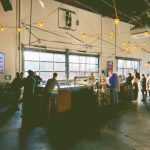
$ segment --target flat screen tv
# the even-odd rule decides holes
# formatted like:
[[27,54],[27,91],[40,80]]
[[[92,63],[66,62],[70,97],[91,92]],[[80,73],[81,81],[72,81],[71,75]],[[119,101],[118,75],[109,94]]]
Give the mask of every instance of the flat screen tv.
[[1,52],[0,53],[0,74],[3,74],[4,73],[5,63],[5,54]]

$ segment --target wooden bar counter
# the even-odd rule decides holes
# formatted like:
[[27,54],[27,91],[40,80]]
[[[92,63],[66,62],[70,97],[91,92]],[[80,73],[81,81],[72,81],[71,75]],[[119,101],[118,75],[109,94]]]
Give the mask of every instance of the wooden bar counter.
[[[57,102],[57,111],[58,113],[63,112],[70,111],[74,109],[78,110],[78,108],[81,108],[82,110],[81,106],[86,106],[88,103],[88,99],[90,98],[89,95],[91,95],[91,87],[83,85],[62,85],[58,91],[55,91],[58,93]],[[38,85],[37,90],[38,95],[41,95],[44,88],[46,86],[44,85]],[[40,92],[41,94],[39,94]]]

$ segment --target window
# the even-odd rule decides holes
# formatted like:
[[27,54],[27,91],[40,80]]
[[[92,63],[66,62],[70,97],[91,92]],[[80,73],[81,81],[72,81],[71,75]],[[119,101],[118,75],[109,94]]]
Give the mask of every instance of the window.
[[75,76],[88,76],[90,72],[93,72],[97,80],[99,77],[99,63],[98,56],[84,55],[81,56],[72,54],[67,55],[66,53],[48,52],[25,50],[24,53],[24,66],[25,76],[29,75],[28,74],[27,71],[30,70],[36,71],[38,75],[40,75],[42,79],[47,80],[52,77],[54,71],[58,73],[58,80],[65,80],[67,79],[67,75],[70,80],[73,80]]
[[91,72],[93,72],[95,76],[95,78],[98,78],[99,75],[98,74],[99,68],[98,70],[99,66],[98,61],[98,57],[94,56],[84,56],[74,55],[70,54],[69,57],[69,79],[73,79],[76,76],[89,76],[87,75]]
[[58,80],[66,80],[65,69],[65,54],[50,53],[44,52],[24,51],[24,67],[26,77],[27,75],[27,71],[31,69],[31,70],[35,71],[40,75],[42,79],[47,80],[52,77],[53,73],[53,72],[57,72],[59,74],[58,76]]
[[140,62],[137,60],[133,60],[129,59],[125,60],[127,59],[117,59],[117,70],[119,75],[129,76],[127,75],[130,73],[134,74],[132,73],[134,73],[134,69],[137,69],[138,72],[140,72]]

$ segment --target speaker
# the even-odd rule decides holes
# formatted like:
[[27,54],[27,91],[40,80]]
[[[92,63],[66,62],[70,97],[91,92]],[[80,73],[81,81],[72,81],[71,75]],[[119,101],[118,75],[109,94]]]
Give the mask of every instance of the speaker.
[[11,11],[12,9],[12,5],[10,1],[11,0],[0,0],[3,7],[4,11]]

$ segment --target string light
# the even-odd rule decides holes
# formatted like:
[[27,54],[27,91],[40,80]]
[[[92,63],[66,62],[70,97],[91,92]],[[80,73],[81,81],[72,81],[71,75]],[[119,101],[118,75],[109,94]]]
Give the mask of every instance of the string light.
[[3,33],[5,29],[2,25],[0,30],[1,30]]
[[18,32],[21,32],[21,28],[19,26],[17,29]]
[[82,36],[83,39],[87,38],[86,37],[86,33],[83,33]]
[[149,34],[148,31],[145,31],[144,34],[146,36]]
[[94,36],[91,35],[90,38],[92,41],[94,38]]
[[109,33],[110,36],[113,36],[114,34],[113,30],[112,32]]
[[119,18],[115,18],[114,21],[114,22],[117,26],[120,22]]
[[123,41],[122,46],[126,46],[126,43],[124,42]]
[[43,27],[43,23],[44,25],[43,21],[39,21],[38,24],[39,27]]

